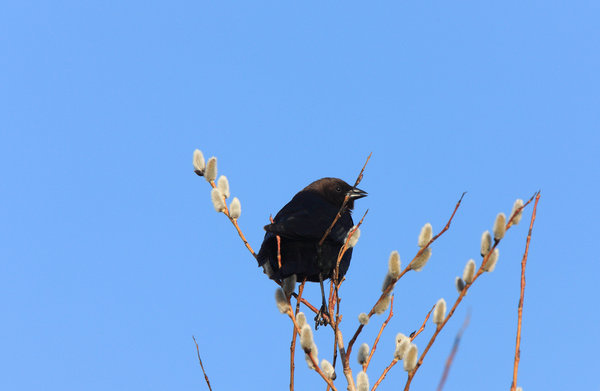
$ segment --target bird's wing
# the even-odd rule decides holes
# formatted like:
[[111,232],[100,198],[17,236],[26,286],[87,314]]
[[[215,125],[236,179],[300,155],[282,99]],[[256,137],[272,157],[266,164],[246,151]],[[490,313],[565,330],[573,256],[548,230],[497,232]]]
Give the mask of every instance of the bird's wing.
[[[291,239],[302,240],[319,240],[333,221],[338,211],[338,209],[321,199],[310,194],[302,194],[300,193],[285,206],[281,210],[274,219],[274,223],[265,226],[265,230],[279,236]],[[342,242],[348,230],[352,225],[352,220],[349,213],[344,213],[338,221],[327,239]]]

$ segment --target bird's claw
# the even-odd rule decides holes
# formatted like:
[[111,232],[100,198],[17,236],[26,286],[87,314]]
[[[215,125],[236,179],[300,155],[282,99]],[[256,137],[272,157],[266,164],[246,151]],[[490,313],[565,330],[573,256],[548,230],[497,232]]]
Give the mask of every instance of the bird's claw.
[[317,330],[319,326],[325,326],[329,324],[330,323],[328,318],[326,306],[322,306],[318,312],[314,319],[315,321],[315,330]]

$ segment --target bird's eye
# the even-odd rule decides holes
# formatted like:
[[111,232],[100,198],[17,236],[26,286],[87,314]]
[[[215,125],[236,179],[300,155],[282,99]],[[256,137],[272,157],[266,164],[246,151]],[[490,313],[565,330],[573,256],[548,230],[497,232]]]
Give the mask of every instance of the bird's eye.
[[341,192],[341,187],[338,186],[336,189],[337,192]]

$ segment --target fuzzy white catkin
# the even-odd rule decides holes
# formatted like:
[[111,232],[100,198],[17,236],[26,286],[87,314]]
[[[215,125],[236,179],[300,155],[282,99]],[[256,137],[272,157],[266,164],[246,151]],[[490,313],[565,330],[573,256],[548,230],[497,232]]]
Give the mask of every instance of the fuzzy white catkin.
[[300,342],[302,348],[305,352],[311,349],[314,344],[312,331],[310,326],[307,324],[301,327]]
[[357,374],[357,382],[356,380],[357,391],[369,391],[369,380],[367,374],[363,371],[362,371]]
[[421,255],[413,261],[410,265],[411,269],[415,271],[421,271],[428,261],[431,256],[432,252],[430,247],[424,249]]
[[396,278],[400,275],[401,271],[401,264],[400,257],[398,251],[392,251],[389,258],[388,265],[388,273],[391,277]]
[[418,349],[416,345],[414,344],[410,344],[410,345],[406,353],[405,353],[403,361],[404,361],[404,367],[405,371],[409,372],[411,371],[416,367],[418,355]]
[[205,160],[202,152],[198,149],[196,149],[193,154],[193,164],[196,174],[201,176],[204,175],[205,167]]
[[315,367],[310,357],[311,355],[314,359],[318,366],[318,350],[315,344],[313,343],[310,350],[310,355],[307,353],[305,353],[305,359],[309,368],[311,369],[315,369]]
[[289,276],[283,280],[282,287],[282,288],[285,293],[287,297],[290,297],[291,293],[294,292],[296,286],[297,278],[296,274],[292,274],[294,275]]
[[396,344],[394,354],[394,358],[398,360],[404,359],[403,358],[406,352],[410,345],[411,341],[407,336],[402,333],[398,333],[396,337]]
[[217,176],[217,158],[215,157],[211,157],[208,161],[206,165],[205,175],[204,176],[207,181],[210,182],[215,180]]
[[211,191],[211,198],[213,205],[214,209],[218,212],[221,212],[225,210],[226,206],[225,207],[225,202],[221,193],[219,189],[214,187]]
[[499,249],[496,248],[489,256],[488,260],[483,269],[484,271],[489,272],[493,272],[496,266],[499,256]]
[[523,391],[522,387],[516,387],[516,391]]
[[351,233],[352,235],[347,239],[348,241],[348,245],[347,243],[348,248],[352,248],[356,246],[357,243],[361,233],[359,228],[356,228],[356,231],[352,232],[356,226],[353,226],[348,233],[348,237]]
[[442,324],[444,321],[446,314],[446,304],[445,300],[443,298],[439,299],[435,306],[434,312],[433,315],[433,320],[434,324],[438,325],[438,326]]
[[218,180],[217,182],[217,186],[226,199],[230,196],[229,183],[227,177],[223,175],[221,175]]
[[240,217],[241,213],[241,205],[239,199],[236,197],[234,197],[230,204],[230,208],[229,214],[230,212],[230,217],[234,219],[238,219]]
[[379,315],[380,314],[384,313],[387,309],[389,305],[390,301],[390,295],[386,296],[378,302],[374,308],[374,312]]
[[461,293],[465,287],[465,283],[462,278],[461,278],[457,276],[455,279],[455,285],[458,292],[459,293]]
[[475,270],[476,264],[475,266],[475,261],[472,259],[470,259],[465,266],[464,270],[463,271],[463,275],[462,279],[463,279],[465,283],[469,284],[473,281]]
[[[515,225],[519,224],[520,221],[522,217],[523,208],[515,215],[516,211],[521,208],[524,204],[522,199],[517,199],[514,204],[513,207],[511,214],[512,222]],[[514,214],[515,216],[513,217]]]
[[359,323],[362,325],[367,325],[369,322],[369,318],[368,314],[364,313],[360,313],[358,317]]
[[482,257],[483,257],[488,254],[491,248],[492,242],[492,240],[491,235],[489,231],[485,231],[482,235],[481,240],[481,248],[480,252]]
[[320,366],[322,371],[327,378],[331,379],[335,379],[335,373],[334,369],[332,365],[328,360],[324,359],[323,359]]
[[291,308],[289,303],[284,292],[282,288],[277,288],[275,294],[276,303],[279,310],[282,314],[284,314],[288,312]]
[[496,240],[500,240],[504,237],[506,230],[506,217],[504,213],[499,213],[496,218],[493,228],[494,238]]
[[362,365],[365,364],[369,355],[370,349],[368,343],[364,343],[360,345],[357,356],[358,363]]
[[298,313],[296,316],[296,322],[299,328],[302,329],[306,323],[306,317],[304,313],[302,312],[298,312]]
[[[394,281],[394,279],[388,272],[385,277],[382,286],[382,292],[385,292],[389,285],[393,285]],[[393,290],[393,287],[392,288]]]
[[432,238],[432,227],[430,223],[426,223],[422,228],[418,239],[418,246],[421,247],[425,247],[429,242]]

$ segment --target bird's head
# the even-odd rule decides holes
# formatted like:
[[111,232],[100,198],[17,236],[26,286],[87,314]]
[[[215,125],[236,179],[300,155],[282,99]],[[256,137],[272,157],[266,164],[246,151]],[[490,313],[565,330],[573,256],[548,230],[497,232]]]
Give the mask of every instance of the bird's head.
[[318,193],[330,203],[338,208],[342,206],[344,200],[347,194],[350,196],[347,206],[350,211],[354,208],[354,200],[367,196],[367,192],[357,188],[353,188],[353,187],[341,179],[337,178],[326,177],[316,181],[307,186],[304,190],[314,191]]

